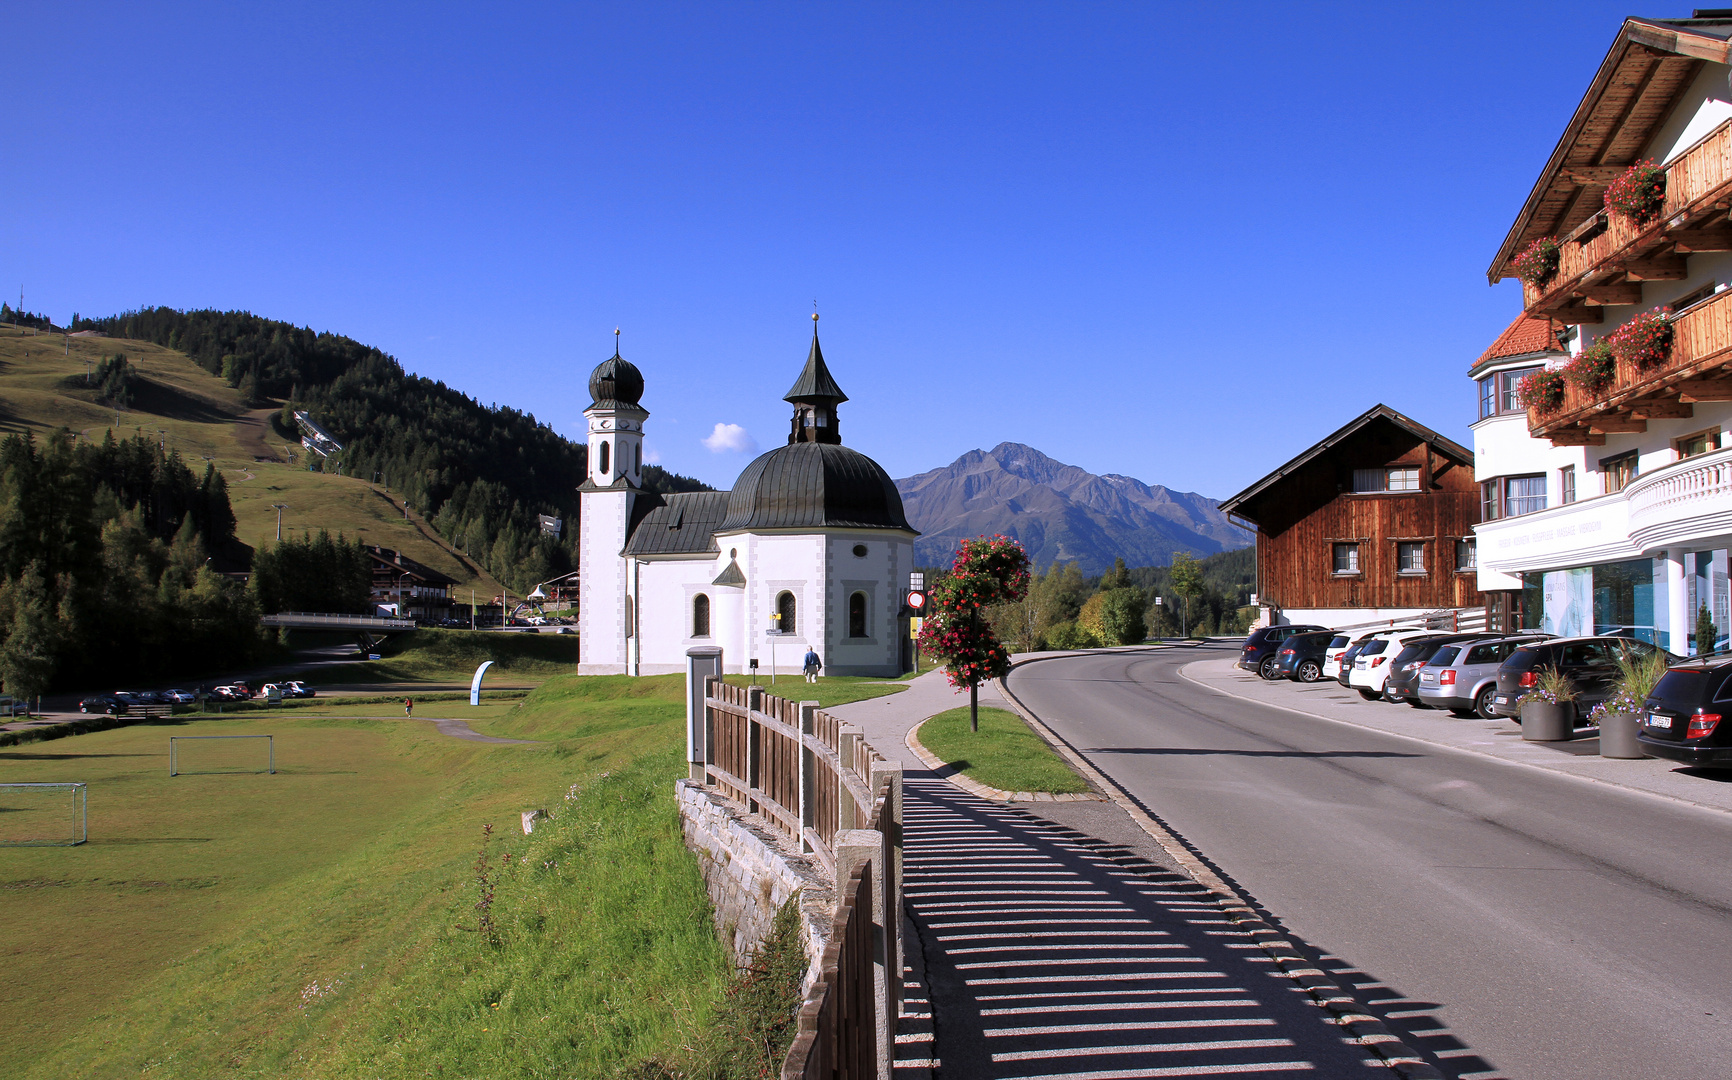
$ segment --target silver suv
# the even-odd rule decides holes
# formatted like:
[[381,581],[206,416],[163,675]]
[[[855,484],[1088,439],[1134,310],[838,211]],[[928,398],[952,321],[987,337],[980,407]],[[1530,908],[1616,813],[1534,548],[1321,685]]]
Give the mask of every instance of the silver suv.
[[1522,645],[1549,638],[1548,634],[1535,632],[1491,640],[1479,640],[1444,646],[1420,669],[1418,693],[1421,702],[1432,707],[1447,709],[1459,717],[1475,715],[1485,719],[1497,718],[1491,709],[1497,686],[1498,669],[1514,650]]

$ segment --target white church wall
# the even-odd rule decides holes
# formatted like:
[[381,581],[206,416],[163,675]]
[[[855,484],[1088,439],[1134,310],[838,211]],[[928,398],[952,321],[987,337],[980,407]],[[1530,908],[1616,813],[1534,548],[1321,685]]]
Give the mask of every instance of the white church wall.
[[[625,631],[627,563],[623,558],[585,558],[580,583],[580,653],[579,674],[624,674],[627,660]],[[582,495],[580,520],[581,550],[587,555],[598,552],[617,553],[624,545],[630,496],[624,492],[587,492]]]
[[[905,624],[900,618],[902,584],[911,565],[912,545],[908,538],[887,536],[883,531],[862,530],[833,533],[825,537],[829,588],[828,604],[827,649],[823,651],[826,673],[838,675],[874,675],[893,676],[900,673],[902,642]],[[857,592],[866,598],[866,636],[852,636],[852,598]]]
[[[716,601],[719,589],[709,584],[716,574],[713,561],[706,558],[637,559],[638,605],[641,621],[641,657],[638,672],[643,675],[680,673],[686,669],[686,650],[695,645],[717,645],[718,611]],[[710,633],[702,637],[694,636],[694,600],[700,593],[710,598]]]
[[[813,585],[823,579],[823,536],[809,535],[743,533],[718,538],[719,546],[744,548],[742,564],[748,580],[746,591],[746,655],[760,659],[760,672],[768,676],[773,658],[778,675],[798,675],[807,646],[816,644],[823,656],[821,629],[826,615],[822,592]],[[777,599],[784,591],[793,594],[795,602],[795,631],[777,636],[773,646],[765,631],[777,625],[769,616],[777,612]]]

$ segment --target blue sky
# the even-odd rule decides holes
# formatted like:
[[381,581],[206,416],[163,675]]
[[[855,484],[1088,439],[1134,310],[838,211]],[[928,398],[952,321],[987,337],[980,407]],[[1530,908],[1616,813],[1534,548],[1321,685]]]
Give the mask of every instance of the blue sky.
[[1067,462],[1224,498],[1379,400],[1466,443],[1474,398],[1464,370],[1520,307],[1514,283],[1488,288],[1483,272],[1629,7],[1576,2],[1522,5],[1065,4],[173,5],[9,4],[10,59],[0,72],[9,131],[0,184],[0,290],[57,319],[153,305],[236,308],[358,338],[485,401],[514,405],[580,438],[587,372],[611,352],[614,327],[647,381],[648,443],[664,465],[726,488],[758,447],[786,438],[785,393],[805,358],[816,299],[827,360],[852,400],[841,411],[843,438],[903,477],[1011,439]]

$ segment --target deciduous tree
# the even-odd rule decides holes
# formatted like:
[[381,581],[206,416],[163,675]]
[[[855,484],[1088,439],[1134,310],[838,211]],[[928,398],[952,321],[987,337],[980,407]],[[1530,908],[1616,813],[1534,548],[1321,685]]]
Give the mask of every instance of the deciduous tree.
[[1016,541],[1002,536],[972,538],[963,542],[954,561],[951,576],[937,583],[929,590],[931,609],[919,635],[922,646],[945,661],[947,678],[953,686],[969,688],[972,731],[978,731],[978,684],[1009,672],[1009,652],[996,636],[984,610],[991,605],[1023,600],[1029,586],[1029,561],[1026,552]]

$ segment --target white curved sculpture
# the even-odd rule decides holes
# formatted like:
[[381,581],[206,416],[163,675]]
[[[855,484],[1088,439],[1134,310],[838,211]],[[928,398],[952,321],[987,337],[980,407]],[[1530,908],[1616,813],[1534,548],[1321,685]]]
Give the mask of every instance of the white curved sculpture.
[[477,707],[480,703],[480,690],[484,674],[494,661],[490,660],[482,663],[476,670],[474,674],[471,687],[470,704]]

